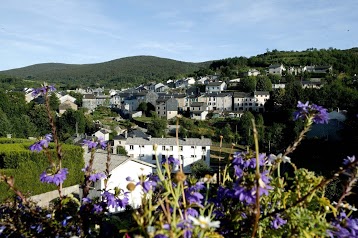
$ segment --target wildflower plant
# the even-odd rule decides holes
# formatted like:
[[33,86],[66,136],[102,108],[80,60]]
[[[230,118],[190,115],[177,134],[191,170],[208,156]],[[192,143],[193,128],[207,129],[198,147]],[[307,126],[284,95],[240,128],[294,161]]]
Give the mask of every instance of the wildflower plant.
[[[252,121],[255,150],[237,151],[228,161],[224,169],[219,175],[219,181],[206,178],[199,180],[184,173],[181,160],[171,157],[160,160],[156,157],[156,172],[148,175],[141,175],[138,180],[128,177],[127,192],[120,188],[108,189],[107,183],[110,178],[110,147],[104,139],[85,140],[84,144],[91,155],[89,162],[83,169],[82,197],[81,201],[70,195],[62,196],[62,185],[70,171],[61,164],[63,154],[61,146],[58,140],[55,124],[50,112],[48,93],[56,89],[46,85],[33,91],[34,96],[44,95],[52,131],[28,148],[35,153],[46,153],[50,166],[38,176],[41,182],[54,184],[59,192],[59,198],[51,208],[41,208],[32,202],[18,190],[12,177],[0,173],[0,181],[4,181],[17,196],[14,201],[0,205],[0,237],[104,237],[109,224],[119,222],[109,212],[111,208],[128,208],[132,192],[139,189],[142,193],[141,207],[132,207],[134,223],[125,229],[113,231],[113,237],[148,237],[152,238],[191,237],[358,237],[358,220],[354,215],[356,208],[345,200],[352,192],[358,177],[357,160],[354,154],[343,159],[341,167],[330,176],[325,178],[303,168],[298,168],[289,156],[298,146],[314,123],[328,123],[328,111],[319,105],[298,102],[297,110],[293,115],[293,120],[304,120],[304,127],[298,137],[288,148],[278,155],[261,153],[258,146],[258,135],[254,121]],[[326,186],[339,177],[345,184],[343,192],[337,201],[330,201],[326,195]],[[100,148],[107,151],[106,171],[94,171],[95,151]],[[93,184],[103,179],[105,186],[98,197],[91,196],[91,192],[94,188]],[[54,143],[56,157],[52,158],[49,148],[49,143]],[[157,151],[157,145],[153,145],[153,151]]]

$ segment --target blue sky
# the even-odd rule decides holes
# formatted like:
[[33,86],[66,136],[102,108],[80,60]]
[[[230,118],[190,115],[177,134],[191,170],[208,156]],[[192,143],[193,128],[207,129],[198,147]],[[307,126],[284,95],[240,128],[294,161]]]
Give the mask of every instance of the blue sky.
[[98,63],[129,56],[142,55],[150,55],[190,62],[197,62],[239,56],[249,57],[266,52],[266,49],[289,50],[304,50],[308,48],[329,48],[346,49],[358,46],[358,0],[197,0],[164,1],[150,0],[1,0],[0,27],[0,70],[22,67],[34,64],[51,62],[75,64]]

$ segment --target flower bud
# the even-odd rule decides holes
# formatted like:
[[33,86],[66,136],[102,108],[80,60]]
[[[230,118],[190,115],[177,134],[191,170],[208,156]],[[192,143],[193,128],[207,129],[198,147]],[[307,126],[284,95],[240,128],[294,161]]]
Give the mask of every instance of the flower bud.
[[135,190],[136,186],[134,183],[131,182],[127,184],[126,188],[130,191],[131,191],[131,192]]
[[179,171],[175,174],[174,178],[174,182],[178,183],[180,182],[184,182],[186,180],[186,176],[183,172]]

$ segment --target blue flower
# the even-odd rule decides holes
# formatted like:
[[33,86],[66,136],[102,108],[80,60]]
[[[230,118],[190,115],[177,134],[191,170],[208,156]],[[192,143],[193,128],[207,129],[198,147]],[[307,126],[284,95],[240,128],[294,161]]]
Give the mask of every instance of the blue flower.
[[91,174],[89,177],[89,180],[93,182],[95,182],[103,178],[106,178],[106,175],[102,172],[100,173]]
[[271,227],[276,230],[280,228],[287,223],[287,220],[282,219],[279,214],[278,214],[271,223]]
[[92,212],[93,210],[93,213],[98,214],[102,212],[103,210],[102,206],[98,204],[94,204],[93,208]]
[[35,89],[34,87],[32,90],[32,96],[35,97],[39,95],[44,95],[49,92],[54,91],[57,89],[52,85],[44,85],[43,87]]
[[294,120],[310,118],[312,118],[312,121],[317,124],[321,124],[328,123],[328,118],[329,120],[327,109],[326,109],[321,106],[315,104],[309,105],[309,101],[304,104],[299,101],[298,102],[297,106],[298,110],[294,112],[293,117],[294,115]]
[[354,162],[356,159],[354,155],[350,157],[348,155],[347,158],[343,160],[343,165],[347,165]]
[[45,171],[40,175],[40,181],[44,183],[52,183],[57,185],[58,186],[62,183],[63,183],[66,178],[68,173],[68,169],[67,168],[63,168],[60,170],[56,172],[58,173],[52,174],[50,172],[50,174]]
[[48,134],[44,136],[44,138],[35,143],[28,148],[32,151],[34,151],[38,152],[42,151],[43,148],[48,148],[48,145],[51,140],[52,140],[52,135],[50,134]]

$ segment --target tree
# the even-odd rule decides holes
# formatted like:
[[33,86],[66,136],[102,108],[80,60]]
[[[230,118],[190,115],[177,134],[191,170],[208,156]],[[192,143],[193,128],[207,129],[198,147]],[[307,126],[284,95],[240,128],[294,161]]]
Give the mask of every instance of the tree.
[[49,102],[51,110],[56,111],[60,110],[59,109],[60,101],[56,94],[57,93],[52,93],[49,97]]
[[10,121],[8,119],[7,115],[3,112],[1,108],[0,109],[0,137],[4,137],[8,134],[12,133],[12,125]]
[[253,141],[252,123],[252,119],[254,119],[254,115],[249,111],[246,111],[242,116],[240,119],[240,133],[242,136],[247,145],[251,146],[253,144],[254,140]]
[[146,102],[141,102],[138,106],[137,111],[142,111],[143,114],[146,114],[148,107]]
[[156,137],[163,137],[167,134],[166,133],[165,131],[167,127],[167,121],[158,117],[154,116],[152,121],[153,122],[149,124],[147,129],[149,130],[147,131],[151,136]]
[[231,127],[229,123],[227,123],[222,129],[220,134],[225,136],[223,137],[224,141],[229,143],[233,142],[235,138],[235,134],[233,132]]
[[[51,132],[51,127],[49,124],[49,120],[45,105],[43,104],[36,104],[38,105],[34,105],[32,109],[30,110],[28,114],[30,118],[32,123],[35,124],[38,131],[38,132],[41,136],[47,134]],[[53,113],[53,117],[55,118],[55,113]]]
[[257,81],[256,86],[256,90],[259,91],[271,91],[272,89],[272,84],[270,80],[267,76],[259,75],[259,77],[258,75],[256,79]]
[[246,78],[242,78],[240,82],[240,87],[239,87],[241,91],[246,92],[254,92],[256,88],[256,81],[255,77],[244,77]]
[[194,177],[199,179],[200,178],[204,177],[206,174],[210,174],[212,172],[210,166],[209,167],[205,161],[201,159],[191,165],[191,172]]
[[70,90],[69,95],[75,98],[76,99],[75,103],[76,103],[78,107],[82,107],[83,98],[83,94],[74,92],[75,91],[71,91]]
[[277,84],[281,82],[281,76],[276,74],[269,74],[268,76],[272,84]]
[[82,112],[83,111],[75,111],[71,109],[67,109],[58,120],[57,126],[59,134],[60,139],[63,141],[67,139],[76,133],[76,126],[77,128],[79,133],[83,133],[85,132],[86,124],[85,126],[86,121],[85,117]]

